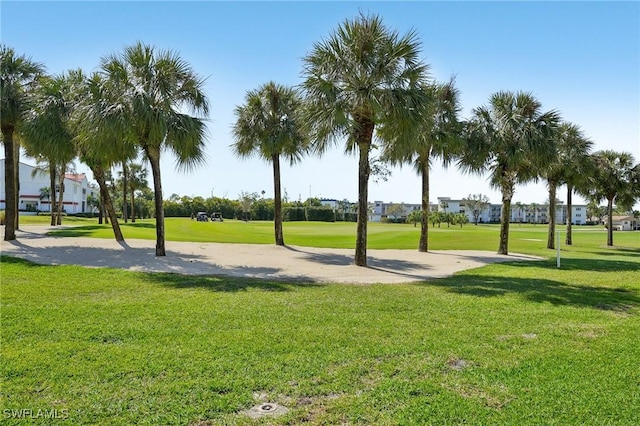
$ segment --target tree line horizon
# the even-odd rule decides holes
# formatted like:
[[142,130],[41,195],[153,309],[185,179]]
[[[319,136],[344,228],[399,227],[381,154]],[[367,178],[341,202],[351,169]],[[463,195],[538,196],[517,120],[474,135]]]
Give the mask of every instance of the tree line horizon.
[[[340,24],[329,36],[315,43],[303,60],[303,83],[294,88],[271,81],[247,92],[244,104],[236,107],[232,149],[238,158],[258,157],[272,165],[274,186],[274,236],[276,245],[284,245],[280,160],[295,164],[308,155],[321,155],[334,145],[343,144],[346,152],[358,155],[358,196],[355,265],[367,266],[368,185],[370,177],[386,165],[412,164],[421,181],[421,228],[418,251],[428,252],[429,190],[429,169],[437,158],[445,167],[453,164],[467,174],[489,174],[491,187],[501,190],[502,211],[498,252],[507,256],[511,203],[517,185],[541,179],[547,183],[551,211],[555,211],[556,191],[562,184],[567,186],[567,208],[571,211],[571,197],[575,191],[596,202],[606,200],[609,220],[607,245],[613,245],[611,218],[614,204],[631,208],[640,197],[640,167],[630,153],[608,150],[592,152],[593,144],[576,124],[563,121],[558,110],[543,111],[541,102],[528,91],[500,91],[491,95],[487,104],[474,108],[470,119],[461,121],[459,94],[453,79],[440,83],[429,75],[429,65],[422,60],[421,42],[413,29],[404,35],[386,26],[380,16],[361,14]],[[161,152],[169,150],[175,154],[178,168],[188,169],[204,162],[208,100],[203,88],[204,79],[177,53],[138,42],[100,60],[99,71],[87,75],[79,69],[55,76],[46,76],[44,66],[2,44],[1,51],[2,81],[1,126],[5,157],[6,240],[15,240],[18,226],[18,161],[21,145],[27,154],[48,166],[52,188],[76,156],[90,168],[100,188],[100,195],[117,241],[124,241],[105,180],[107,172],[120,164],[127,180],[127,164],[142,156],[151,165],[156,223],[156,256],[165,256],[164,216],[160,162]],[[555,215],[550,216],[547,248],[554,248]],[[571,244],[571,219],[567,220],[567,244]]]

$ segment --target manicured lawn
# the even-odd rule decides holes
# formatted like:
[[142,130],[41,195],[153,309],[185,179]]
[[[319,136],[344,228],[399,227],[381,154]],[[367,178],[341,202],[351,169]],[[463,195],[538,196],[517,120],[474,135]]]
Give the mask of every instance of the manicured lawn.
[[[430,424],[602,424],[633,425],[640,424],[640,238],[638,233],[615,233],[616,249],[605,248],[606,234],[600,229],[577,227],[573,247],[562,246],[562,269],[555,269],[555,252],[545,249],[546,226],[512,226],[510,250],[547,256],[548,260],[531,263],[497,264],[461,273],[451,278],[404,285],[322,285],[227,278],[135,273],[111,269],[88,269],[72,266],[40,266],[3,256],[1,260],[2,382],[2,410],[54,410],[68,417],[67,424],[362,424],[403,425]],[[181,240],[272,243],[272,223],[264,222],[197,223],[186,219],[167,219],[167,239]],[[287,243],[311,246],[353,247],[354,224],[285,223]],[[497,249],[497,226],[443,227],[431,233],[432,249]],[[419,230],[410,225],[370,224],[370,248],[414,248]],[[239,413],[261,401],[278,402],[291,410],[282,417],[253,420]],[[56,233],[111,238],[110,228],[91,223],[85,226]],[[154,238],[153,221],[123,226],[127,238]],[[13,420],[3,411],[5,424],[24,424],[23,420]]]
[[[167,218],[165,222],[167,241],[176,241],[270,244],[274,243],[273,223],[266,221],[255,221],[247,222],[232,220],[221,222],[198,222],[185,218]],[[284,222],[285,240],[286,244],[315,247],[355,248],[356,223],[292,222]],[[441,227],[430,228],[430,250],[485,250],[496,251],[498,247],[499,225],[467,225],[463,227],[442,225]],[[368,223],[368,247],[374,249],[417,249],[420,229],[410,224],[394,224]],[[547,225],[523,225],[511,224],[509,251],[555,257],[555,252],[546,249],[547,233]],[[99,238],[114,238],[110,225],[97,225],[96,220],[92,219],[81,226],[70,229],[52,231],[52,235],[61,236],[89,236]],[[606,230],[602,227],[574,226],[574,243],[576,247],[583,246],[606,245]],[[155,221],[145,220],[121,225],[125,238],[144,239],[155,239]],[[614,237],[615,246],[640,248],[640,232],[615,232]],[[564,250],[565,228],[561,227],[561,246]],[[28,228],[28,223],[25,219],[24,223]]]

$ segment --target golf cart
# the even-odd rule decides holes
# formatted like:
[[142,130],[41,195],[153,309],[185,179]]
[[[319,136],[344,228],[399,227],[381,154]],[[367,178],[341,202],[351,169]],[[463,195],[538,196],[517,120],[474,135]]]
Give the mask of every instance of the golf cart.
[[222,213],[218,212],[213,212],[215,213],[212,213],[210,218],[212,222],[213,221],[218,221],[223,222],[223,218]]
[[196,218],[197,221],[202,221],[206,222],[208,221],[208,217],[206,212],[198,212]]

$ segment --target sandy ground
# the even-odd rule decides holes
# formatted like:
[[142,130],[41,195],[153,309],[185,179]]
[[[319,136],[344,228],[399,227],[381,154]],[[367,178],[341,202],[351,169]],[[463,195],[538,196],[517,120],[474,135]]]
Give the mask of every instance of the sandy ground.
[[456,272],[497,262],[539,259],[533,256],[514,254],[507,256],[481,251],[436,251],[421,253],[416,250],[368,250],[368,267],[358,267],[353,264],[354,249],[334,249],[291,246],[178,242],[166,241],[166,257],[155,257],[155,240],[128,240],[122,244],[113,240],[78,237],[50,237],[45,234],[52,227],[24,225],[22,230],[17,232],[17,240],[9,242],[2,241],[0,247],[2,253],[39,263],[52,265],[71,264],[92,267],[110,267],[138,271],[149,271],[199,275],[221,275],[267,279],[305,281],[329,283],[395,283],[427,280],[449,276]]

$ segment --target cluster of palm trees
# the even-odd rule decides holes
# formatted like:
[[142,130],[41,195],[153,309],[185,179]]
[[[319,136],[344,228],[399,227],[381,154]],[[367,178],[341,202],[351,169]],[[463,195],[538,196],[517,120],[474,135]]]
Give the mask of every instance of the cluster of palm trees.
[[[208,104],[203,88],[203,81],[180,56],[171,51],[162,51],[140,42],[124,49],[120,54],[109,55],[102,58],[99,71],[87,76],[80,69],[52,77],[44,75],[44,67],[4,45],[0,47],[2,84],[1,112],[2,141],[5,151],[6,219],[5,240],[14,240],[18,223],[17,196],[17,165],[20,144],[24,145],[27,153],[47,161],[51,170],[63,170],[74,158],[79,157],[91,170],[100,188],[100,197],[109,216],[116,240],[124,242],[107,183],[107,173],[117,164],[126,164],[142,154],[150,164],[153,176],[156,225],[156,256],[165,256],[164,219],[160,164],[161,151],[170,150],[175,153],[179,167],[188,167],[203,162]],[[181,111],[190,111],[193,115]]]
[[[490,175],[490,184],[503,193],[499,253],[507,255],[511,202],[517,184],[545,178],[553,204],[558,186],[567,184],[569,210],[574,189],[598,200],[632,205],[639,196],[640,168],[629,154],[607,151],[591,154],[592,144],[573,123],[564,123],[556,110],[543,111],[541,103],[530,93],[502,91],[492,95],[487,105],[473,109],[470,119],[461,121],[459,94],[454,81],[439,83],[430,78],[428,65],[421,58],[421,44],[415,31],[402,35],[385,26],[380,16],[362,15],[345,21],[326,38],[315,44],[303,60],[303,81],[299,88],[286,87],[271,81],[247,93],[244,105],[236,107],[232,149],[240,157],[258,156],[274,166],[275,244],[285,245],[282,227],[280,157],[292,164],[301,160],[306,153],[324,154],[333,144],[344,143],[344,152],[358,155],[359,186],[355,265],[366,266],[368,185],[375,164],[412,165],[421,178],[422,215],[419,251],[428,251],[429,194],[429,169],[436,157],[446,166],[454,162],[464,172]],[[89,165],[103,192],[105,171],[142,153],[151,164],[156,205],[157,255],[165,255],[160,154],[165,148],[175,152],[179,166],[189,167],[202,162],[208,109],[201,78],[176,54],[139,43],[102,59],[99,72],[86,77],[79,70],[52,80],[51,95],[43,88],[42,67],[2,46],[2,134],[7,162],[16,162],[14,133],[38,147],[34,150],[62,165],[73,154]],[[14,239],[15,206],[8,202],[5,239]],[[7,168],[7,201],[15,200],[15,169]],[[44,121],[32,131],[22,131],[21,121],[29,121],[27,110]],[[30,106],[28,93],[34,88],[45,98]],[[549,224],[549,247],[553,247],[554,222]],[[123,239],[113,216],[115,238]],[[51,144],[57,145],[54,151],[46,151]],[[44,133],[37,128],[56,130]],[[195,115],[180,112],[187,109]]]

